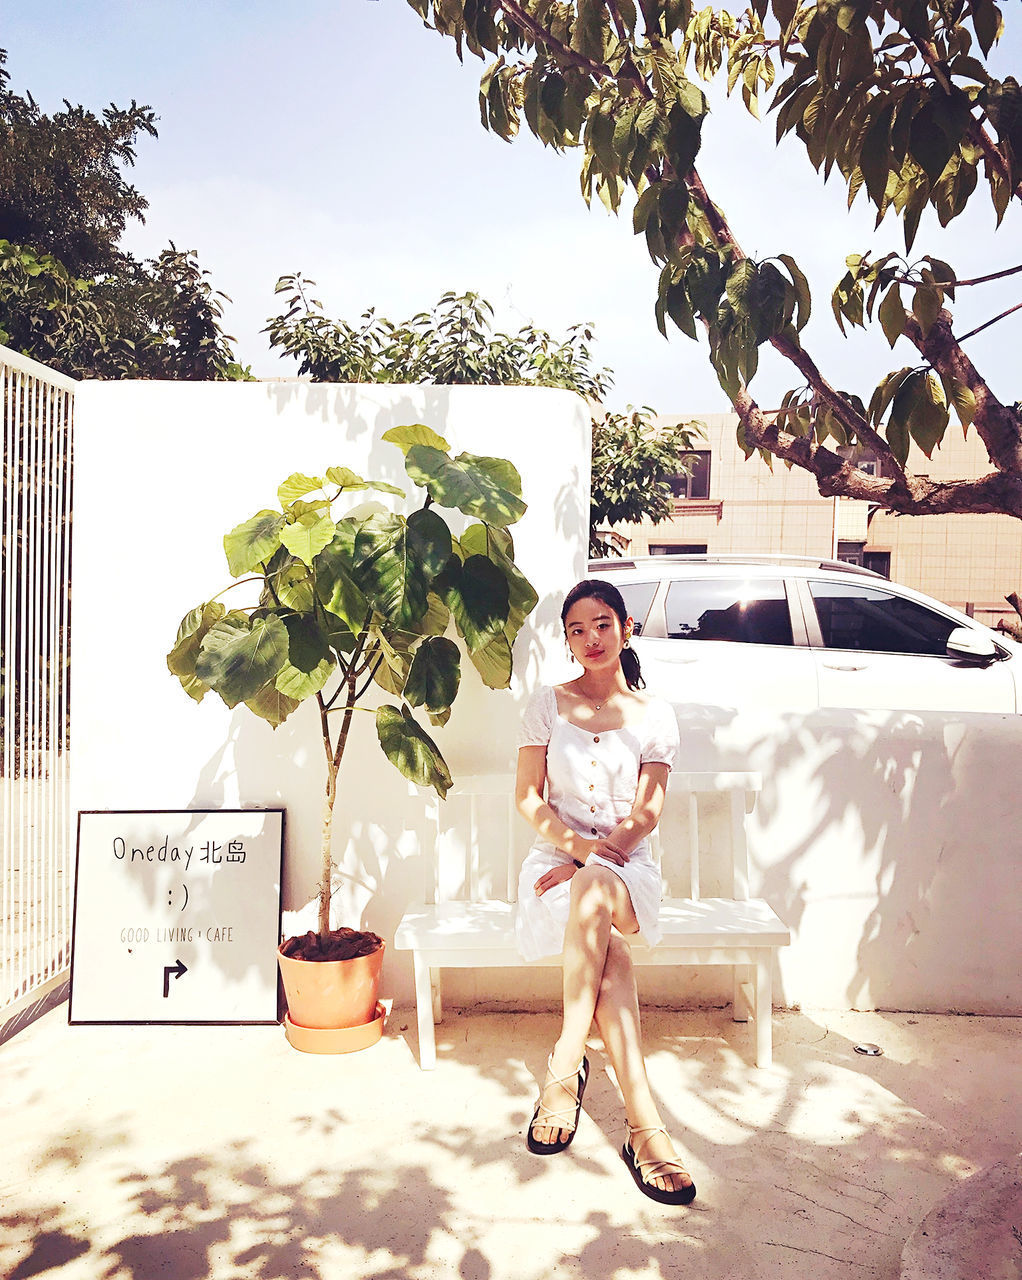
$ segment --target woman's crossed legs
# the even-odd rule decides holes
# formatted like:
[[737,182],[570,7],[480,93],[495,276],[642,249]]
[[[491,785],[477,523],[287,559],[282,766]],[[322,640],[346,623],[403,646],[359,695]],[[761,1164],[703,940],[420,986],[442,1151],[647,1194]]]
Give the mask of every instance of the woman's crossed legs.
[[[561,1033],[550,1058],[548,1081],[564,1078],[573,1083],[594,1018],[613,1066],[624,1101],[629,1123],[634,1130],[658,1130],[633,1143],[648,1161],[677,1162],[669,1137],[660,1131],[662,1121],[650,1091],[641,1049],[639,1008],[630,948],[622,935],[638,933],[638,925],[627,888],[619,876],[607,867],[584,865],[571,880],[571,907],[565,935],[563,969],[564,1007]],[[563,1084],[551,1083],[543,1089],[540,1115],[563,1115],[575,1106],[575,1098]],[[671,1171],[649,1178],[649,1184],[664,1191],[677,1191],[692,1184],[687,1174]],[[537,1122],[531,1132],[538,1143],[547,1144],[568,1140],[571,1131]]]

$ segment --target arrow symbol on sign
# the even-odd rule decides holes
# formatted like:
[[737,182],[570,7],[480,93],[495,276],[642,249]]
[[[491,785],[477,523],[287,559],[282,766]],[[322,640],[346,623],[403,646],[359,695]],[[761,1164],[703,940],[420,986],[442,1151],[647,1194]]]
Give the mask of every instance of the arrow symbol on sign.
[[169,991],[170,979],[172,975],[177,979],[187,972],[187,968],[179,958],[174,966],[164,966],[163,997],[168,999]]

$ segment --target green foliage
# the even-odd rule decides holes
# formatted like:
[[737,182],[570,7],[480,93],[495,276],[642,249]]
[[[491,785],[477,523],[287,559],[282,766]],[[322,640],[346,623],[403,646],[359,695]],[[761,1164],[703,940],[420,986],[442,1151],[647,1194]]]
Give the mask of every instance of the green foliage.
[[[1016,76],[995,76],[988,55],[1017,11],[988,0],[757,0],[736,16],[713,3],[695,11],[689,0],[570,0],[507,5],[495,0],[408,0],[422,21],[487,62],[478,100],[483,126],[509,141],[525,126],[547,147],[579,149],[582,193],[588,203],[594,194],[612,211],[630,203],[633,228],[660,269],[655,318],[666,336],[669,321],[692,340],[706,333],[711,364],[741,418],[740,443],[747,453],[768,451],[813,472],[828,492],[864,496],[903,511],[999,510],[1022,517],[1022,414],[998,400],[964,353],[949,310],[957,289],[1016,273],[1019,265],[962,283],[950,265],[924,254],[915,263],[892,254],[873,263],[868,254],[851,255],[831,302],[840,327],[876,322],[888,344],[909,340],[922,358],[910,373],[894,374],[865,396],[835,390],[800,344],[812,303],[809,284],[794,258],[785,252],[753,261],[739,245],[697,170],[709,109],[697,81],[725,74],[728,95],[738,90],[748,111],[758,117],[763,103],[776,117],[775,138],[793,135],[822,179],[840,177],[851,203],[861,196],[875,207],[878,227],[889,213],[901,222],[906,254],[911,254],[923,211],[930,207],[944,227],[960,215],[973,195],[984,188],[1000,224],[1011,202],[1022,198],[1022,89]],[[968,478],[939,486],[904,472],[912,443],[929,457],[947,430],[949,406],[980,434],[995,468],[1017,483],[996,485]],[[806,381],[784,397],[781,413],[761,410],[749,392],[765,343],[791,362]],[[872,450],[887,481],[857,479],[843,459],[861,447]],[[832,440],[847,451],[839,456],[823,443]],[[863,402],[883,406],[880,419]]]
[[111,105],[98,117],[83,107],[65,103],[66,109],[51,116],[42,113],[31,95],[22,97],[10,91],[5,51],[0,48],[0,342],[72,376],[106,378],[240,379],[249,375],[236,361],[221,324],[223,295],[214,292],[194,255],[171,246],[155,258],[140,263],[118,246],[128,220],[141,220],[148,203],[124,178],[123,169],[133,164],[138,135],[157,136],[152,109],[132,103],[126,111]]
[[672,514],[672,494],[669,479],[688,472],[691,460],[685,456],[697,447],[702,430],[697,423],[657,424],[652,410],[644,408],[624,414],[607,414],[593,425],[590,531],[590,555],[595,556],[613,555],[613,543],[606,536],[607,525],[646,521],[657,524]]
[[315,283],[296,274],[279,278],[275,292],[285,296],[286,310],[267,321],[270,346],[300,360],[299,371],[316,381],[432,384],[527,385],[567,388],[591,399],[601,399],[610,385],[610,371],[593,367],[590,346],[594,335],[588,325],[573,326],[561,340],[530,324],[513,335],[493,331],[493,306],[476,294],[446,292],[433,308],[397,325],[369,309],[356,325],[330,319],[307,289]]
[[[354,713],[372,682],[401,701],[376,710],[377,734],[385,755],[408,779],[445,797],[452,777],[438,745],[412,715],[412,708],[423,707],[433,725],[445,725],[461,685],[460,647],[445,635],[452,620],[474,666],[487,686],[505,689],[510,682],[512,644],[537,600],[536,593],[515,564],[510,526],[525,513],[519,474],[509,461],[463,453],[451,458],[446,440],[424,425],[393,428],[384,437],[402,451],[409,480],[423,491],[423,506],[409,514],[360,511],[345,505],[367,490],[403,497],[398,486],[362,478],[347,467],[329,467],[321,477],[293,473],[278,487],[279,509],[263,509],[225,535],[224,548],[231,575],[250,585],[256,605],[228,610],[215,598],[186,614],[166,662],[188,695],[198,702],[212,689],[229,708],[241,704],[275,728],[307,700],[317,702],[328,772],[328,814],[332,815],[336,779]],[[324,873],[320,891],[320,932],[328,930],[330,889],[330,817],[324,835]],[[442,506],[474,518],[458,538],[438,508]]]

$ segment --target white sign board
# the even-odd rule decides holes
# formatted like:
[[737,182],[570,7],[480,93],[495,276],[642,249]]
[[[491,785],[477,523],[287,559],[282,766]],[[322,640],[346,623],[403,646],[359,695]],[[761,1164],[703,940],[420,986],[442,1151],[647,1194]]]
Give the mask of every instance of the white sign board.
[[280,904],[284,810],[82,811],[79,816],[69,1022],[74,1023],[268,1023],[277,1022],[277,948],[280,936]]

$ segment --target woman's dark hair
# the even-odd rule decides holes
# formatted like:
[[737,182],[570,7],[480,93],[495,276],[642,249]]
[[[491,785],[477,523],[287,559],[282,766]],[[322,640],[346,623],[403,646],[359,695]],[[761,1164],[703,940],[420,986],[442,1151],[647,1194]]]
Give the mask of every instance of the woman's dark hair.
[[[606,580],[594,578],[580,581],[567,593],[561,612],[562,627],[570,610],[580,599],[589,598],[597,599],[612,609],[619,619],[623,632],[629,615],[625,602],[618,588]],[[627,646],[621,652],[620,659],[623,673],[629,689],[636,690],[646,687],[641,673],[639,658],[631,647]]]

